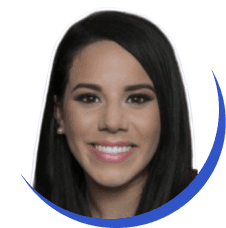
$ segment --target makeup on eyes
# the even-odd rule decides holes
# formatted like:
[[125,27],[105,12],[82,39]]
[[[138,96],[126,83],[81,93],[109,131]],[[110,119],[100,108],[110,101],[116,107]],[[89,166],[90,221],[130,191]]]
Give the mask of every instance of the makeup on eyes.
[[128,103],[133,103],[133,102],[128,101],[131,100],[132,100],[135,102],[134,103],[141,104],[145,103],[152,100],[154,98],[144,93],[136,93],[131,95],[130,95],[127,100]]
[[[140,93],[136,93],[129,95],[127,99],[126,100],[127,103],[140,105],[150,101],[154,99],[153,96],[147,95],[149,94],[138,92]],[[75,100],[81,103],[88,104],[94,103],[98,103],[102,101],[101,100],[96,94],[92,93],[82,93],[84,94],[77,95],[75,98]]]
[[82,103],[86,103],[88,104],[93,103],[97,103],[94,101],[98,99],[100,102],[100,100],[97,95],[96,95],[92,93],[84,93],[82,94],[81,94],[75,97],[75,100]]
[[[146,89],[150,90],[155,94],[155,90],[154,89],[151,85],[143,83],[143,84],[126,85],[124,89],[127,94],[130,93],[125,99],[126,103],[128,103],[132,105],[142,105],[147,103],[155,98],[155,95],[154,95],[150,95],[149,92],[136,92],[134,91]],[[81,94],[75,96],[74,100],[80,103],[86,105],[86,104],[93,105],[91,104],[101,103],[101,99],[99,93],[103,92],[102,87],[96,84],[79,83],[73,88],[72,93],[77,90],[86,89],[95,91],[94,93],[92,92],[87,92],[79,93]]]

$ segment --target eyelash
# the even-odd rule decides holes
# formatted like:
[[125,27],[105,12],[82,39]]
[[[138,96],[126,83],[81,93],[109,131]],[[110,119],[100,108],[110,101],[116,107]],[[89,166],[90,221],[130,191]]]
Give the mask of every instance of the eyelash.
[[100,99],[94,94],[89,93],[80,95],[74,99],[76,100],[76,101],[87,104],[94,103],[94,101],[88,102],[83,100],[86,98],[87,100],[87,98],[91,98],[92,97],[96,99],[96,98]]
[[[96,95],[91,93],[86,93],[88,94],[83,94],[78,96],[78,97],[75,98],[75,100],[82,103],[87,104],[95,103],[96,99],[99,99],[100,100]],[[127,100],[127,101],[131,99],[135,99],[138,98],[139,100],[139,102],[135,101],[136,102],[128,102],[130,103],[134,103],[138,105],[141,105],[147,102],[152,100],[152,98],[148,95],[140,93],[135,94],[131,95],[130,95],[128,99]],[[93,98],[92,100],[88,101],[87,100],[91,98]],[[86,99],[86,101],[83,100]]]
[[[140,105],[152,100],[152,98],[148,95],[140,93],[136,93],[138,94],[134,94],[130,96],[129,97],[127,100],[131,99],[131,98],[136,100],[136,98],[138,98],[141,100],[138,102],[133,102],[139,104]],[[132,103],[131,101],[130,103]],[[144,101],[141,101],[142,100]]]

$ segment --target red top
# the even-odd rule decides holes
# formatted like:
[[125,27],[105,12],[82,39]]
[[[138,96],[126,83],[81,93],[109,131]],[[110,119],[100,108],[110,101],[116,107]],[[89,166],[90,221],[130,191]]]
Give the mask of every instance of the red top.
[[190,175],[190,183],[193,181],[198,174],[198,171],[196,169],[192,169]]

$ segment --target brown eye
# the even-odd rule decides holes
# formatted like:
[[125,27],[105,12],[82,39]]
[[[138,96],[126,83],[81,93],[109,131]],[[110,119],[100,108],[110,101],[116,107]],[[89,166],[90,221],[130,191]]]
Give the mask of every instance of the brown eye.
[[96,95],[92,94],[82,94],[75,98],[75,100],[79,102],[88,104],[100,102],[100,100]]
[[147,102],[152,100],[153,99],[149,96],[145,94],[134,94],[130,96],[129,97],[127,100],[128,103],[143,104]]

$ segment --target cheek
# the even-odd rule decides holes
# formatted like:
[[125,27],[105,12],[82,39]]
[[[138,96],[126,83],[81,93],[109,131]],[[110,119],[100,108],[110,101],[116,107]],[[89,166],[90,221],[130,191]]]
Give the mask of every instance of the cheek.
[[83,111],[74,105],[74,107],[73,108],[73,104],[67,104],[69,105],[65,106],[64,118],[65,126],[65,133],[68,140],[69,141],[73,140],[73,142],[76,142],[81,139],[82,140],[87,138],[87,135],[89,139],[90,130],[93,128],[90,126],[95,125],[96,121],[95,120],[95,115],[89,115],[89,113]]
[[150,140],[156,138],[156,140],[157,142],[160,136],[161,126],[159,109],[156,110],[152,110],[145,112],[142,113],[144,114],[139,115],[139,119],[138,117],[135,123],[136,123],[136,128],[142,140]]
[[156,151],[160,140],[161,126],[160,115],[159,110],[158,108],[154,108],[152,107],[139,115],[134,123],[137,135],[137,139],[138,137],[139,139],[140,144],[143,149],[146,162],[149,162],[152,158]]

